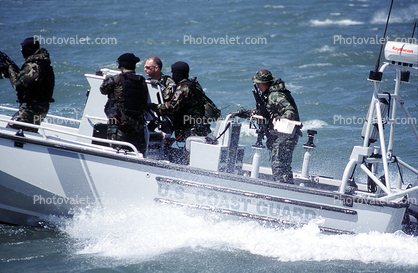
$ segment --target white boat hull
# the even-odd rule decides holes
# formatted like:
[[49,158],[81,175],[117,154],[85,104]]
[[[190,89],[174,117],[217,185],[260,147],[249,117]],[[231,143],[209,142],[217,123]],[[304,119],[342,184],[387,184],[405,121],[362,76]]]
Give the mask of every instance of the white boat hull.
[[106,151],[62,143],[43,140],[28,133],[28,138],[10,135],[6,137],[0,134],[0,144],[1,154],[10,156],[1,158],[0,184],[1,190],[0,219],[11,224],[35,224],[46,219],[51,215],[70,216],[71,208],[98,205],[104,207],[133,203],[147,206],[154,202],[167,203],[253,219],[280,223],[286,225],[302,225],[317,219],[321,230],[338,233],[355,233],[373,230],[380,232],[392,232],[401,229],[401,222],[407,206],[393,203],[372,204],[373,201],[366,198],[357,200],[351,196],[332,192],[276,183],[271,181],[205,170],[156,160],[136,158],[112,151]]

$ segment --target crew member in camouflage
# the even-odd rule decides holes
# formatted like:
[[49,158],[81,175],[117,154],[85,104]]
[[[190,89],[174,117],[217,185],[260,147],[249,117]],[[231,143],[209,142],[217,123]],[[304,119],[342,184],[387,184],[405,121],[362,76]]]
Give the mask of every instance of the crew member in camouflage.
[[[140,75],[136,75],[135,70],[136,63],[141,60],[132,53],[125,53],[118,58],[118,67],[121,71],[120,74],[113,76],[108,75],[100,87],[101,93],[108,96],[108,100],[105,106],[105,112],[108,118],[107,138],[112,140],[125,141],[134,145],[138,151],[145,155],[147,147],[147,141],[146,137],[147,133],[144,116],[144,111],[148,98],[148,90],[144,78]],[[113,148],[122,148],[117,146]]]
[[[205,108],[203,102],[197,93],[192,90],[197,87],[196,86],[198,83],[189,79],[189,67],[187,63],[179,61],[172,65],[172,77],[175,82],[177,87],[169,101],[161,104],[149,104],[148,107],[153,110],[164,116],[169,116],[172,120],[177,141],[184,141],[184,139],[192,135],[205,136],[210,132],[209,124],[205,123]],[[201,88],[199,84],[198,88]]]
[[[276,80],[276,77],[269,71],[265,69],[257,71],[255,75],[252,77],[252,81],[256,83],[266,102],[266,108],[271,117],[269,123],[270,132],[273,128],[272,119],[283,118],[298,121],[300,121],[298,110],[295,102],[289,91],[285,88],[285,84],[280,78]],[[274,180],[279,182],[293,184],[293,175],[291,165],[293,152],[300,136],[303,136],[299,128],[293,137],[286,136],[283,134],[280,135],[272,133],[268,133],[266,143],[267,147],[270,151],[271,157],[271,164]],[[242,110],[239,116],[248,117],[252,111]]]
[[[40,47],[39,42],[34,38],[31,37],[24,40],[21,44],[21,50],[25,61],[20,70],[13,65],[9,65],[5,76],[9,78],[13,87],[17,92],[17,100],[20,104],[19,109],[12,118],[12,120],[40,125],[48,113],[50,103],[54,101],[52,97],[55,83],[55,78],[49,55],[46,49]],[[38,132],[38,129],[10,123],[8,125],[9,128],[22,129],[26,131]]]
[[169,76],[168,75],[164,75],[161,70],[163,66],[161,59],[157,57],[151,57],[147,59],[147,60],[144,67],[144,70],[149,78],[147,79],[151,81],[151,84],[155,84],[153,85],[159,84],[161,88],[161,90],[163,97],[163,102],[165,102],[169,101],[176,84],[175,83],[173,79]]
[[[162,61],[157,57],[151,57],[147,59],[144,68],[144,70],[149,77],[148,79],[152,85],[156,86],[156,85],[160,86],[162,97],[158,99],[158,103],[164,103],[169,101],[173,93],[173,89],[175,89],[176,85],[173,79],[169,76],[163,74],[161,70],[163,66]],[[172,121],[172,117],[168,116],[162,116],[156,117],[153,113],[149,113],[152,115],[145,114],[149,121],[147,125],[149,130],[153,131],[157,128],[167,134],[171,136],[173,128]]]

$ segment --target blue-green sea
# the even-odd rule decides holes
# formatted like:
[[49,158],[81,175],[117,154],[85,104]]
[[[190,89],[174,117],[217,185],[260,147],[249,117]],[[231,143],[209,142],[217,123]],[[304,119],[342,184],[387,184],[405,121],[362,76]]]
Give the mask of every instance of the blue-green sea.
[[[293,169],[301,172],[307,129],[317,130],[310,172],[340,179],[353,146],[362,144],[361,131],[373,91],[373,84],[367,80],[369,73],[375,67],[391,1],[353,0],[247,1],[217,0],[85,1],[79,0],[21,1],[1,0],[0,5],[0,50],[6,53],[20,66],[24,61],[20,51],[20,43],[27,37],[36,36],[50,54],[56,77],[55,100],[50,109],[51,114],[81,119],[89,86],[84,75],[104,68],[117,69],[116,60],[122,53],[133,53],[142,59],[135,70],[143,76],[145,60],[151,56],[159,56],[163,62],[163,72],[170,75],[170,66],[177,61],[185,61],[191,66],[190,76],[196,77],[208,95],[222,110],[223,116],[242,107],[251,108],[255,107],[251,78],[258,69],[267,69],[284,80],[296,101],[304,127],[304,133],[294,153]],[[315,223],[299,229],[276,229],[253,222],[227,221],[219,222],[197,216],[193,217],[181,209],[154,206],[149,208],[128,207],[122,210],[75,214],[75,218],[58,220],[57,226],[38,228],[0,225],[0,272],[418,272],[418,238],[398,232],[394,234],[367,233],[355,235],[328,235],[320,233]],[[386,36],[390,40],[411,38],[414,23],[418,18],[418,0],[395,0]],[[418,167],[418,144],[407,124],[399,124],[395,139],[394,153],[414,167]],[[410,82],[402,86],[401,95],[412,116],[418,118],[418,75],[411,74]],[[0,81],[0,106],[17,107],[16,94],[6,78]],[[246,145],[245,161],[249,163],[252,157],[251,145],[255,143],[256,135],[244,120],[240,141]],[[393,72],[388,71],[383,75],[382,90],[389,92],[394,89]],[[269,156],[266,150],[262,156],[262,165],[269,166]],[[418,178],[405,172],[405,179],[412,183]]]

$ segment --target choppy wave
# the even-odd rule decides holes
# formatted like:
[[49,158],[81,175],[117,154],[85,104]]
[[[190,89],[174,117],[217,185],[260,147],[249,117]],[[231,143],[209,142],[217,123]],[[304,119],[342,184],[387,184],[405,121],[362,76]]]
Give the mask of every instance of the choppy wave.
[[[402,8],[393,8],[391,14],[389,23],[400,23],[411,22],[415,21],[418,16],[418,4],[413,4],[408,7]],[[387,8],[387,9],[380,10],[374,13],[373,18],[372,16],[371,23],[374,24],[386,24],[388,14],[389,6],[389,4]]]
[[342,26],[346,26],[359,25],[364,24],[364,22],[356,21],[354,21],[350,19],[338,20],[333,20],[327,19],[323,21],[317,20],[311,20],[310,22],[311,26],[331,26],[335,25]]
[[324,46],[318,49],[315,50],[318,52],[334,52],[335,50],[335,48],[333,47],[328,46],[330,45],[324,45]]
[[268,8],[279,9],[283,9],[286,7],[283,5],[266,5],[263,7]]
[[326,121],[315,119],[314,120],[310,120],[306,121],[303,122],[303,126],[302,131],[305,131],[315,129],[320,129],[325,127],[329,124],[325,122]]
[[333,64],[329,63],[315,63],[311,64],[306,64],[298,67],[300,68],[315,67],[333,66]]

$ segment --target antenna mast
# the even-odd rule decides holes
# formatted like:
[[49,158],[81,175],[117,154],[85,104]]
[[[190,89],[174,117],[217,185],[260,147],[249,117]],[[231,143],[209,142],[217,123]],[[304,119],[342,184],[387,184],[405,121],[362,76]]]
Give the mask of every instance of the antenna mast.
[[[382,73],[378,71],[379,68],[381,55],[384,43],[381,43],[381,45],[379,55],[376,64],[375,69],[370,71],[369,78],[369,80],[376,81],[381,81],[382,77]],[[391,3],[389,11],[385,28],[383,36],[383,37],[386,41],[386,34],[390,16],[393,4],[393,0],[391,0]]]
[[417,26],[417,21],[415,21],[412,34],[411,37],[411,42],[413,39],[415,30]]

